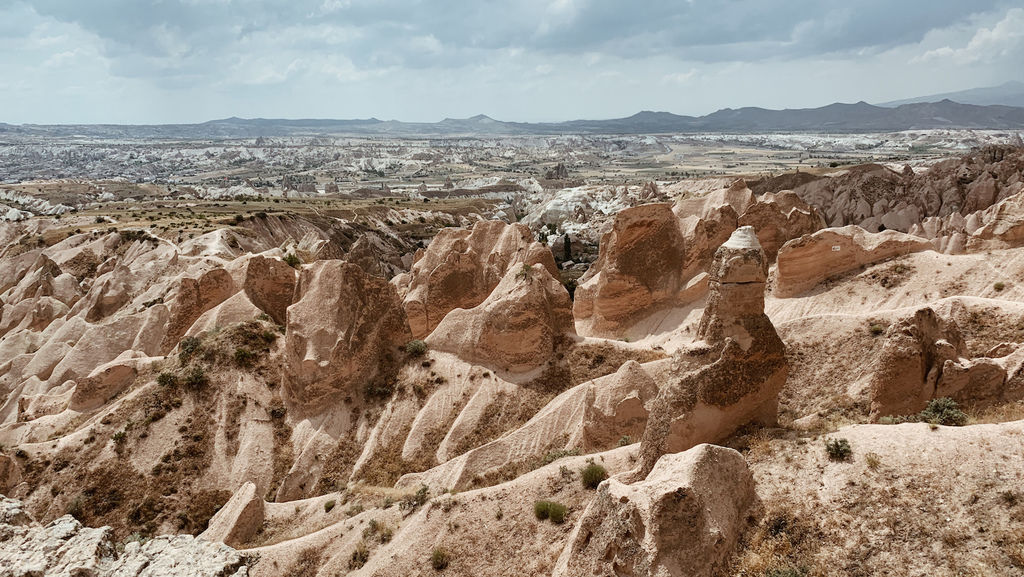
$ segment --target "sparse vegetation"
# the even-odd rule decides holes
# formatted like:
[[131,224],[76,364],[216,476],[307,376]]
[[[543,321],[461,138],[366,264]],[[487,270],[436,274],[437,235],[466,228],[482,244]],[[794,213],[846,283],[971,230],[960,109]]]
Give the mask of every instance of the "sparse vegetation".
[[234,360],[237,365],[241,367],[251,367],[256,356],[252,351],[244,347],[237,347],[234,352]]
[[425,354],[427,350],[427,345],[423,340],[415,339],[406,343],[404,348],[406,353],[411,356],[417,357]]
[[421,485],[419,489],[416,492],[406,496],[399,502],[400,509],[404,511],[414,511],[426,503],[429,496],[429,488],[425,485]]
[[565,505],[556,502],[544,500],[539,500],[534,503],[534,514],[538,520],[550,520],[556,524],[560,524],[564,522],[567,515],[568,509]]
[[879,454],[872,452],[870,452],[865,455],[865,461],[868,467],[873,470],[877,470],[881,464],[881,460]]
[[176,387],[179,383],[178,377],[174,372],[164,371],[159,374],[157,378],[157,382],[160,386],[165,387]]
[[870,325],[869,330],[870,334],[874,336],[878,336],[882,335],[887,331],[887,327],[881,324],[876,323]]
[[209,380],[203,368],[198,366],[194,366],[188,371],[184,379],[184,385],[189,389],[195,391],[201,390],[207,386],[209,382]]
[[596,489],[601,482],[608,478],[608,474],[605,468],[602,466],[593,462],[589,462],[580,472],[583,486],[588,489]]
[[329,500],[324,503],[324,509],[325,513],[329,513],[335,507],[336,503],[336,501],[332,499],[333,500]]
[[1006,285],[1002,282],[998,282],[994,283],[993,288],[995,291],[1000,292],[1004,290]]
[[839,439],[828,439],[825,443],[826,452],[830,460],[835,461],[848,461],[852,456],[852,449],[848,440],[841,438]]
[[294,268],[299,268],[302,263],[301,259],[293,253],[288,253],[283,259],[285,263]]
[[933,424],[949,426],[962,426],[967,424],[968,416],[961,410],[956,402],[950,398],[938,398],[930,401],[928,405],[922,412],[918,414],[918,420]]
[[198,337],[190,336],[181,340],[179,344],[179,360],[183,363],[187,363],[192,357],[195,354],[201,350],[201,341]]
[[355,570],[364,566],[369,559],[370,553],[367,545],[364,540],[357,544],[349,558],[348,566],[350,570]]
[[448,567],[450,560],[450,556],[446,549],[438,547],[432,551],[431,558],[431,566],[437,571],[442,571]]

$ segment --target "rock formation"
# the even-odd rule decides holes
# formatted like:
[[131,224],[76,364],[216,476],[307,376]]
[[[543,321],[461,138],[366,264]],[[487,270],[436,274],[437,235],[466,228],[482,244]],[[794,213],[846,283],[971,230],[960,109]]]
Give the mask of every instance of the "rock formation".
[[287,317],[283,374],[287,393],[291,401],[301,406],[314,407],[330,400],[363,393],[362,388],[377,379],[386,379],[400,348],[412,338],[405,315],[395,289],[387,281],[368,275],[356,265],[337,261],[319,261],[301,270],[296,287],[296,300],[287,310]]
[[235,492],[231,499],[222,507],[210,521],[207,529],[199,537],[209,541],[222,542],[229,546],[239,547],[254,537],[263,525],[265,513],[265,503],[262,497],[256,494],[256,485],[252,482],[247,482]]
[[509,270],[484,302],[470,309],[456,309],[448,313],[426,340],[431,349],[451,352],[470,362],[505,371],[523,372],[545,365],[565,338],[575,336],[570,299],[565,287],[541,264],[530,266],[524,264]]
[[624,210],[616,216],[612,230],[602,237],[598,259],[581,279],[574,294],[573,313],[580,326],[582,334],[614,334],[661,307],[676,305],[686,300],[686,279],[683,271],[686,254],[686,245],[680,220],[673,214],[670,204],[649,204]]
[[780,297],[791,297],[808,290],[825,280],[859,268],[863,266],[907,254],[931,249],[933,245],[925,240],[894,231],[872,234],[857,226],[825,229],[787,242],[778,253],[778,265],[774,295]]
[[283,261],[275,258],[268,258],[261,255],[255,255],[247,261],[243,289],[251,302],[264,311],[278,324],[284,324],[286,320],[286,309],[292,304],[295,290],[296,274],[294,269]]
[[563,162],[559,162],[554,168],[548,170],[545,174],[545,178],[549,180],[565,180],[569,176],[567,168]]
[[450,311],[457,308],[470,309],[483,302],[509,271],[522,264],[543,264],[554,277],[558,274],[554,259],[549,249],[535,240],[527,227],[517,224],[511,225],[497,221],[482,221],[473,226],[472,230],[448,228],[441,230],[414,264],[409,274],[396,276],[394,283],[404,297],[403,303],[413,335],[417,338],[423,338],[433,330]]
[[911,415],[920,411],[934,398],[948,397],[965,406],[981,408],[1000,402],[1012,401],[1024,395],[1024,391],[1017,390],[1008,383],[1008,368],[1014,367],[1015,358],[995,359],[985,357],[967,358],[967,348],[956,321],[940,317],[931,307],[924,307],[894,323],[886,331],[884,347],[870,370],[871,417]]
[[[786,382],[788,367],[784,345],[764,311],[764,291],[767,272],[767,259],[751,227],[742,227],[734,232],[728,241],[717,250],[710,272],[710,295],[698,328],[698,335],[706,345],[676,356],[677,373],[662,389],[651,413],[641,444],[641,472],[647,474],[661,455],[683,451],[701,442],[715,442],[752,421],[772,425],[777,419],[778,394]],[[683,367],[695,365],[699,367],[686,372]]]
[[600,485],[596,497],[583,513],[558,561],[553,575],[557,577],[592,575],[630,575],[638,577],[701,576],[709,577],[722,574],[746,525],[748,511],[755,505],[754,480],[743,457],[735,450],[702,443],[686,451],[661,457],[644,480],[628,485],[611,478]]
[[146,541],[130,541],[121,549],[115,541],[110,527],[92,528],[83,527],[73,516],[65,515],[44,526],[35,522],[22,510],[20,501],[0,497],[0,533],[3,543],[0,547],[0,575],[94,575],[108,577],[159,577],[201,575],[220,575],[226,577],[246,577],[250,561],[247,557],[220,543],[210,542],[187,535],[158,536]]
[[805,201],[820,210],[832,228],[855,224],[871,232],[891,230],[922,235],[935,242],[936,249],[955,253],[963,250],[962,242],[947,246],[953,235],[974,232],[964,228],[964,219],[976,212],[984,210],[1024,190],[1021,175],[1024,168],[1024,150],[1010,145],[995,145],[982,148],[962,157],[942,161],[921,172],[908,171],[898,172],[877,164],[859,165],[834,176],[813,179],[805,182],[760,182],[755,186],[760,190],[779,190],[778,186],[789,186]]

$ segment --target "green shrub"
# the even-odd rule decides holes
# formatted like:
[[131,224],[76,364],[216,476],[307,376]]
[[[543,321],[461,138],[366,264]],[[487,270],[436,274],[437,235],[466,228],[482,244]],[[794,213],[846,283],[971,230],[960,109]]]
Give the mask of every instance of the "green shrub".
[[283,259],[285,263],[294,268],[298,268],[302,263],[301,259],[293,253],[288,253]]
[[426,343],[423,340],[415,339],[406,343],[404,348],[406,353],[412,356],[421,356],[426,353],[427,349]]
[[875,323],[877,324],[872,324],[869,328],[871,335],[876,336],[880,336],[886,332],[886,328],[884,325]]
[[333,500],[329,500],[324,503],[324,507],[325,513],[329,513],[335,506],[337,501]]
[[618,446],[621,447],[627,446],[633,443],[632,437],[628,435],[623,435],[618,442]]
[[348,565],[350,570],[355,570],[364,566],[368,560],[369,556],[369,550],[365,542],[361,542],[357,544],[350,557]]
[[184,381],[185,386],[190,389],[196,391],[200,390],[206,387],[209,381],[209,380],[202,368],[197,366],[192,368],[186,375]]
[[534,503],[534,511],[535,515],[538,520],[544,520],[548,519],[557,524],[563,523],[567,514],[568,510],[566,506],[556,502],[541,500]]
[[433,550],[431,557],[431,566],[437,571],[441,571],[448,567],[450,559],[449,553],[443,548],[438,547]]
[[581,480],[584,487],[588,489],[596,489],[601,482],[608,478],[608,473],[604,467],[593,462],[589,462],[581,471]]
[[959,409],[958,405],[953,399],[944,397],[931,400],[926,408],[918,414],[919,420],[930,423],[951,426],[962,426],[967,424],[968,416],[963,411]]
[[852,449],[847,439],[827,439],[825,445],[827,454],[829,459],[833,461],[847,461],[852,455]]
[[425,485],[421,485],[419,489],[413,494],[407,495],[400,501],[399,506],[401,510],[413,511],[417,509],[421,506],[426,503],[429,495],[429,488]]
[[768,570],[765,574],[765,577],[806,577],[807,573],[805,569],[801,568],[787,567],[785,568],[776,568]]
[[200,350],[201,346],[201,342],[199,338],[192,336],[186,337],[179,342],[179,360],[184,363],[188,361],[194,354]]
[[996,282],[993,286],[994,290],[998,292],[1000,292],[1005,289],[1005,284],[1002,282]]
[[252,365],[256,357],[255,353],[244,347],[237,347],[234,352],[234,359],[236,364],[242,367],[248,367]]
[[167,387],[176,387],[179,382],[177,375],[172,372],[164,371],[159,374],[157,378],[157,382],[160,386]]

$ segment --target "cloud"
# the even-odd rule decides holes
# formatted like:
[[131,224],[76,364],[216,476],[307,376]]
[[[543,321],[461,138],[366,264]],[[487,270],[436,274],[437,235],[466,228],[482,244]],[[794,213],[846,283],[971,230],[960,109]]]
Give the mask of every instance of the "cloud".
[[[816,99],[862,99],[913,96],[903,92],[931,82],[937,91],[966,87],[940,85],[947,77],[963,83],[1021,74],[1023,10],[1011,0],[942,0],[893,2],[884,0],[740,0],[706,1],[650,0],[641,4],[609,0],[288,0],[0,0],[0,80],[18,89],[0,95],[1,121],[76,113],[92,118],[102,110],[133,110],[106,104],[121,94],[146,94],[153,104],[138,107],[139,114],[168,119],[160,103],[186,101],[173,112],[310,116],[314,111],[331,116],[388,116],[426,120],[482,112],[536,118],[595,116],[634,112],[661,102],[663,108],[691,114],[716,107],[777,102],[812,105]],[[739,70],[773,89],[736,91],[732,75]],[[72,86],[96,99],[71,102],[66,95]],[[958,67],[939,78],[935,67]],[[635,91],[642,85],[659,87],[657,91]],[[814,84],[830,77],[831,87]]]

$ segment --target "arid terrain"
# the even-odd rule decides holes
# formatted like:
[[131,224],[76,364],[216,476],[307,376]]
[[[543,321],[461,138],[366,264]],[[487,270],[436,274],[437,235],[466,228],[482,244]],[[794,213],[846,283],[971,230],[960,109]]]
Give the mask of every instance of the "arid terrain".
[[293,136],[199,140],[11,133],[0,141],[0,575],[475,576],[1024,576],[1024,143],[1017,131],[935,130],[863,134],[512,135],[479,137]]

